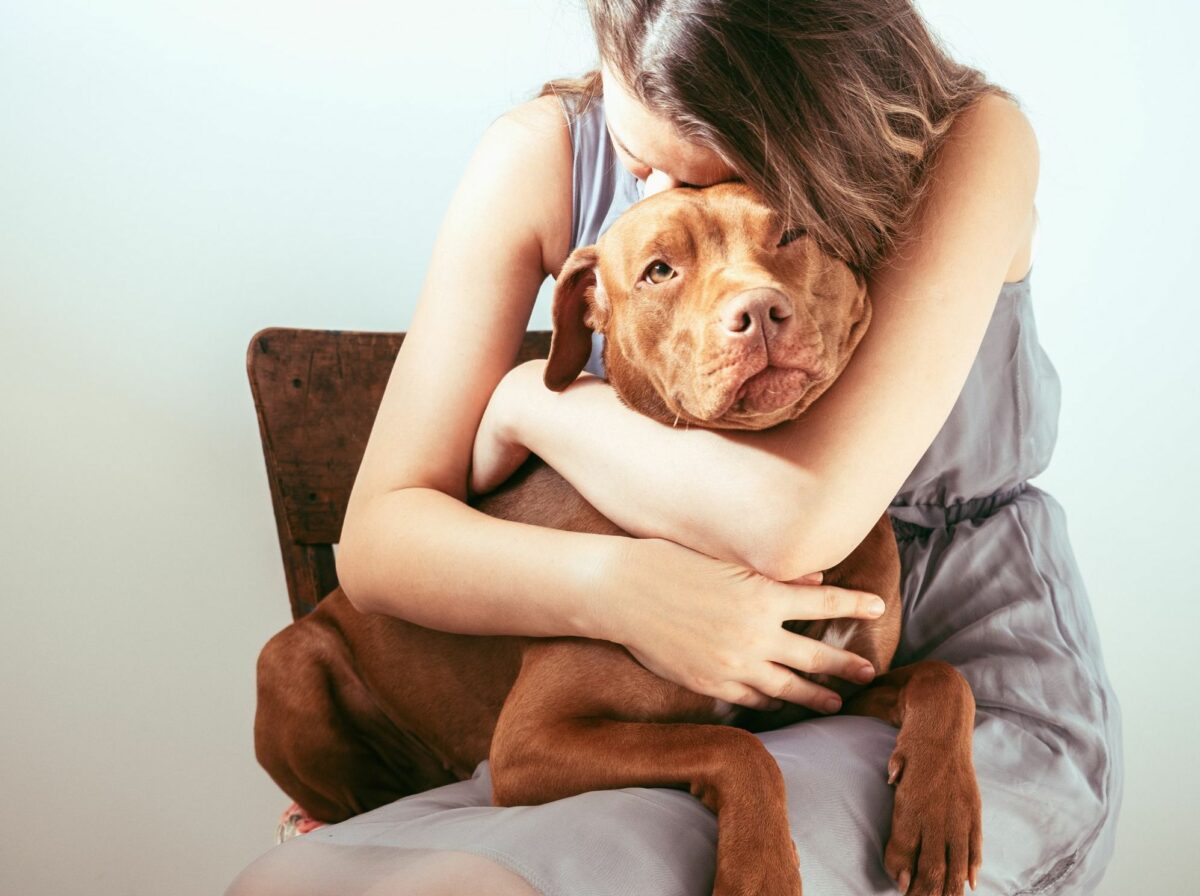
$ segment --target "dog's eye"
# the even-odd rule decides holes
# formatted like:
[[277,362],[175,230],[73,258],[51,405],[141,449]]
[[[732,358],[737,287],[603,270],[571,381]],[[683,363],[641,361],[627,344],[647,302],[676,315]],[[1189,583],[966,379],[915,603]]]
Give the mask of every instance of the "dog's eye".
[[643,279],[653,284],[660,284],[666,282],[674,276],[675,272],[672,268],[663,261],[659,260],[651,264],[644,273]]
[[794,227],[784,231],[778,244],[777,248],[783,247],[807,234],[807,229],[803,227]]

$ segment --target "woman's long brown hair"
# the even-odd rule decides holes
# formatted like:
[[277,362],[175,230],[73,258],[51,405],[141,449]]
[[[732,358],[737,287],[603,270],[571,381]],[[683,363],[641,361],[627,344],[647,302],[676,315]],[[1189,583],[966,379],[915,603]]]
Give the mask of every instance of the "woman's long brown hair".
[[[845,260],[854,270],[865,274],[902,239],[928,186],[927,165],[956,116],[987,92],[1016,101],[1011,94],[988,81],[982,72],[953,60],[927,27],[910,0],[587,0],[601,58],[648,110],[672,124],[682,138],[712,149],[748,184],[759,191],[790,227],[804,226],[824,250]],[[602,93],[599,72],[548,82],[540,93],[573,94],[577,114]]]

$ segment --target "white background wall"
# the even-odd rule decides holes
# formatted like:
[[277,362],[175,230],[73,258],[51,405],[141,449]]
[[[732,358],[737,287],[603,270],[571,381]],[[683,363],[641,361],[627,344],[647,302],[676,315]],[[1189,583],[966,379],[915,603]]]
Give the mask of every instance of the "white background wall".
[[[276,817],[287,801],[254,762],[251,740],[255,657],[262,642],[288,622],[287,599],[243,357],[251,335],[265,325],[394,330],[407,327],[439,218],[468,156],[485,125],[552,76],[586,70],[595,58],[580,0],[481,0],[447,3],[184,0],[0,0],[0,453],[5,471],[0,518],[0,892],[16,894],[214,894],[269,844]],[[1117,854],[1102,892],[1194,893],[1198,725],[1193,656],[1200,620],[1196,602],[1198,301],[1190,263],[1196,257],[1197,13],[1185,0],[1118,0],[1082,6],[1062,0],[924,0],[923,11],[956,52],[1020,96],[1041,140],[1041,234],[1034,289],[1041,336],[1065,384],[1059,444],[1051,469],[1038,481],[1065,505],[1125,717],[1128,780]],[[549,326],[542,303],[531,326]]]

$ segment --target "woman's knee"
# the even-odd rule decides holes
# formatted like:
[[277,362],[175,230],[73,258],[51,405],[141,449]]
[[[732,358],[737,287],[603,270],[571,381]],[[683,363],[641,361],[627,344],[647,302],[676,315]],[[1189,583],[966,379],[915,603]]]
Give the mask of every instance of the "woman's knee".
[[288,862],[279,860],[278,854],[284,849],[282,845],[275,848],[261,855],[240,872],[225,892],[225,896],[283,896],[283,894],[294,893],[294,873]]
[[459,851],[361,846],[338,846],[304,843],[297,839],[269,851],[250,864],[230,885],[224,896],[360,896],[460,896],[464,893],[486,892],[493,896],[538,896],[538,892],[526,879],[504,866],[483,856]]
[[439,851],[430,854],[395,880],[396,888],[383,891],[388,896],[460,896],[467,893],[480,892],[495,896],[539,896],[538,892],[525,878],[497,862],[477,854],[453,851]]

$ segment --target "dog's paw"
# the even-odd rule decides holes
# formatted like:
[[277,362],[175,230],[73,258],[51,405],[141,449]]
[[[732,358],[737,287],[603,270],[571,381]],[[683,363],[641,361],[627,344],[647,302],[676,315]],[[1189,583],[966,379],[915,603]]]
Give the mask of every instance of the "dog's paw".
[[910,749],[899,743],[888,764],[888,782],[896,786],[891,833],[885,851],[884,862],[886,870],[906,896],[962,896],[966,883],[975,890],[982,854],[981,801],[977,781],[969,757],[938,757],[933,750]]

